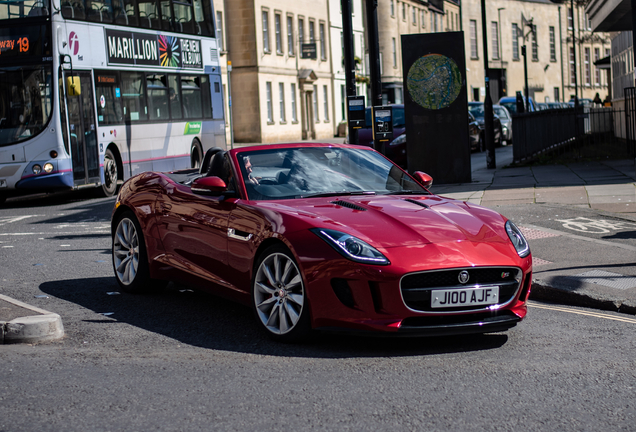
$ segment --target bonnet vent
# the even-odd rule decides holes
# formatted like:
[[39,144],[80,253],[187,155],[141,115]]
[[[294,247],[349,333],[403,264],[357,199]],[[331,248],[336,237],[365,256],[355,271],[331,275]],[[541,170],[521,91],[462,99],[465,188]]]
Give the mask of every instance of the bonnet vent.
[[336,205],[360,211],[366,211],[366,209],[353,203],[341,200],[335,200],[337,201],[332,201],[331,203]]
[[409,202],[425,208],[430,208],[430,206],[418,200],[410,199],[406,199],[404,200]]

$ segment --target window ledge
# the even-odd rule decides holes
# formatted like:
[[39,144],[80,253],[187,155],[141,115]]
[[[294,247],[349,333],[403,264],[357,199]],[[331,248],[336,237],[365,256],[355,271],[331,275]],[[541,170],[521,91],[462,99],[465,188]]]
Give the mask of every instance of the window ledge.
[[273,121],[269,121],[268,120],[267,125],[275,125],[275,122]]

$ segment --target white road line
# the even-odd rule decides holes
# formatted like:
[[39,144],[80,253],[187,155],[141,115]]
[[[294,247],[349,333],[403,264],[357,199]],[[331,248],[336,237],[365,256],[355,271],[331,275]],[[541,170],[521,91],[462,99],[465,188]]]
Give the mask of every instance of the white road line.
[[603,313],[583,311],[564,307],[545,305],[529,301],[527,306],[534,307],[540,309],[552,310],[562,312],[575,314],[617,321],[629,323],[636,324],[636,318],[631,318],[627,316],[623,317],[620,317],[613,315]]

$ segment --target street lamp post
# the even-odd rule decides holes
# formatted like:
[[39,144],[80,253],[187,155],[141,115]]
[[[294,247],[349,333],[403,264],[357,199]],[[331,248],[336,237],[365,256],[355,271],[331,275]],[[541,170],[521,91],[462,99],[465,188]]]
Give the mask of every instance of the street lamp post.
[[485,0],[481,0],[482,25],[483,39],[484,62],[485,84],[485,88],[486,92],[484,104],[484,114],[485,128],[484,135],[486,146],[487,169],[495,169],[496,167],[494,141],[494,123],[492,98],[490,92],[488,56],[488,42],[487,37]]

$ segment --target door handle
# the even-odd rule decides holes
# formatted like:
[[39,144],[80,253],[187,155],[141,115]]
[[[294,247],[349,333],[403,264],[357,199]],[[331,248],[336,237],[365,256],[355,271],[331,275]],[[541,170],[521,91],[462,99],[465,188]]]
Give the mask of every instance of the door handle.
[[249,241],[253,236],[253,234],[247,233],[242,231],[238,231],[232,228],[228,228],[227,233],[229,238],[231,238],[243,241]]

